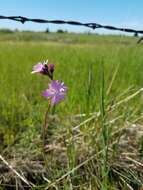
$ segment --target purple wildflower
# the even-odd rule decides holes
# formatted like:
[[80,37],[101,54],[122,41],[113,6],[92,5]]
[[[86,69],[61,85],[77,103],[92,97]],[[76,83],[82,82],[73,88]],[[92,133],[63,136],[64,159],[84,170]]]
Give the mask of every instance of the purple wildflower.
[[53,74],[55,66],[54,64],[48,64],[48,60],[46,61],[42,62],[44,63],[40,63],[36,64],[33,68],[33,71],[31,72],[32,74],[36,73],[40,73],[44,75],[48,75],[51,80],[53,79]]
[[57,104],[63,100],[64,100],[65,96],[67,92],[67,88],[68,89],[64,84],[65,83],[57,80],[53,80],[49,85],[49,88],[45,90],[42,94],[42,95],[48,99],[52,100],[51,101],[51,106],[53,106]]

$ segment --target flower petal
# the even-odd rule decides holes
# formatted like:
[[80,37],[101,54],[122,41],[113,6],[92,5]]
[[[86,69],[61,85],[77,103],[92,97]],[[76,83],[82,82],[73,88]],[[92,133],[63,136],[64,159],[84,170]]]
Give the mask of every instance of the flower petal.
[[59,95],[52,97],[51,102],[51,104],[52,106],[57,104],[63,100],[64,100],[65,96],[63,95]]
[[52,80],[51,85],[51,87],[57,91],[59,90],[60,86],[59,85],[59,81],[55,80]]
[[49,89],[46,90],[42,92],[42,96],[47,97],[45,98],[50,98],[54,96],[54,92]]
[[31,72],[32,74],[40,72],[42,72],[43,68],[43,64],[41,63],[36,64],[33,68],[33,71]]

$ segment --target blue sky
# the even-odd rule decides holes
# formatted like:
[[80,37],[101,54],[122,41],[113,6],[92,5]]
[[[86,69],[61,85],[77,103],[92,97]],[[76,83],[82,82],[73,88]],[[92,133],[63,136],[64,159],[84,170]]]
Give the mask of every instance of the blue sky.
[[[108,24],[117,26],[122,27],[131,27],[135,29],[143,29],[143,0],[0,0],[0,15],[4,15],[8,16],[15,15],[25,16],[35,18],[52,19],[56,19],[75,20],[83,22],[95,22],[103,24]],[[72,31],[78,32],[83,31],[88,31],[89,29],[84,27],[64,25],[41,24],[29,23],[25,23],[23,26],[21,23],[17,23],[12,21],[6,21],[0,20],[0,28],[4,27],[5,28],[10,28],[14,29],[17,28],[23,30],[35,30],[39,31],[44,30],[48,27],[52,31],[59,29],[66,29]],[[109,33],[109,31],[98,29],[97,32],[104,33]]]

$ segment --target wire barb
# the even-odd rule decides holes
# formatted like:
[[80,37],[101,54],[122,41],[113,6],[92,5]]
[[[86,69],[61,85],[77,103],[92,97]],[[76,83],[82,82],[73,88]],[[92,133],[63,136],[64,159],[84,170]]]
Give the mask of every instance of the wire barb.
[[137,30],[129,28],[121,28],[113,26],[107,25],[103,25],[96,23],[84,23],[76,21],[71,21],[59,20],[55,20],[39,19],[35,18],[35,19],[30,18],[21,16],[6,16],[0,15],[0,19],[3,20],[11,20],[15,21],[20,22],[23,24],[26,22],[44,23],[61,24],[66,24],[78,26],[84,26],[90,28],[94,30],[94,29],[101,28],[111,30],[113,30],[125,32],[137,34],[143,34],[143,30]]

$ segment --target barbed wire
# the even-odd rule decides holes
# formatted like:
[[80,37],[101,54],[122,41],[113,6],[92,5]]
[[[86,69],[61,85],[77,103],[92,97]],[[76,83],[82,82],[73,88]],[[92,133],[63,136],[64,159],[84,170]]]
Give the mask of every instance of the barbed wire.
[[44,23],[61,24],[66,24],[80,26],[84,26],[89,28],[96,29],[102,28],[104,29],[120,31],[125,32],[137,34],[143,34],[143,30],[137,30],[129,28],[122,28],[108,25],[104,25],[92,22],[90,23],[84,23],[76,21],[72,21],[58,20],[54,20],[40,19],[34,18],[34,19],[26,17],[20,16],[4,16],[0,15],[0,19],[3,20],[11,20],[15,21],[20,22],[23,24],[26,22]]

